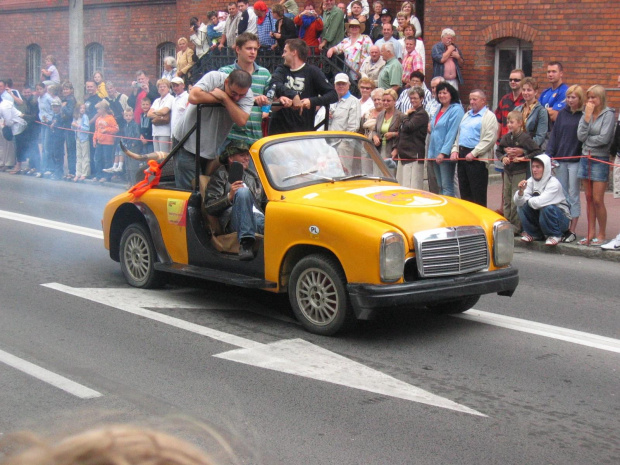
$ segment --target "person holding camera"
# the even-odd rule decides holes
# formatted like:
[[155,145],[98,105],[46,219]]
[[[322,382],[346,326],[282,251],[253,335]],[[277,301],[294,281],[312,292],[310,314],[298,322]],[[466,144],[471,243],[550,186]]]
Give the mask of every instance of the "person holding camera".
[[299,29],[299,38],[303,40],[309,47],[318,47],[319,43],[319,36],[324,27],[322,19],[317,13],[314,8],[314,4],[310,1],[309,1],[302,12],[294,18],[294,23]]
[[150,81],[143,69],[136,72],[136,80],[132,82],[131,86],[132,88],[132,93],[128,98],[127,105],[134,109],[134,121],[138,124],[140,124],[142,112],[141,107],[141,102],[144,97],[148,96],[150,101],[152,102],[159,97],[159,94],[156,87]]

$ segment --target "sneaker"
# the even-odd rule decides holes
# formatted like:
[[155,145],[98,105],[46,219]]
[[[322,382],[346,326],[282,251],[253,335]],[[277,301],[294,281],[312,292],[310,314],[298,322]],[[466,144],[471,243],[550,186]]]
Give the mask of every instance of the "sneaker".
[[576,236],[575,233],[569,230],[567,230],[562,237],[561,242],[568,243],[574,242],[576,240]]
[[115,168],[113,172],[115,173],[119,173],[123,172],[123,168],[122,167],[119,167]]
[[242,239],[240,243],[240,247],[238,255],[241,261],[248,261],[254,259],[254,254],[252,248],[254,244],[254,239]]
[[548,236],[546,240],[545,245],[550,246],[556,246],[561,240],[561,238],[560,237]]
[[115,168],[113,167],[108,168],[102,169],[103,172],[108,173],[113,173],[115,172]]
[[38,172],[36,172],[35,174],[34,172],[34,177],[36,178],[40,178],[42,177],[42,173]]
[[601,245],[601,249],[610,250],[615,250],[620,251],[620,233],[616,238],[607,243],[603,245]]

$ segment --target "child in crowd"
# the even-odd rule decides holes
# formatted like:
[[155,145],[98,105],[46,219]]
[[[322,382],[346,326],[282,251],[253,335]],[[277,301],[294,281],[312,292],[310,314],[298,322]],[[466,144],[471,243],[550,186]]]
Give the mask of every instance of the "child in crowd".
[[51,104],[53,115],[50,127],[48,142],[49,163],[48,168],[44,175],[53,180],[57,180],[62,179],[63,175],[64,150],[65,136],[65,131],[62,127],[62,115],[61,113],[62,103],[59,97],[54,97]]
[[60,80],[59,73],[56,67],[56,61],[54,55],[49,55],[45,57],[45,64],[46,68],[41,69],[42,81],[50,81],[54,84],[60,85]]
[[100,71],[96,71],[93,75],[93,80],[95,83],[97,87],[97,95],[102,99],[107,98],[108,96],[107,90],[103,75]]
[[[128,106],[124,111],[123,115],[126,125],[122,132],[123,136],[121,141],[128,150],[137,153],[141,153],[142,149],[141,132],[140,128],[133,118],[134,109]],[[127,158],[126,163],[126,176],[127,174],[128,187],[134,185],[136,181],[136,174],[139,170],[140,166],[139,162],[133,159]],[[123,164],[123,153],[119,161],[120,170],[122,170]]]
[[83,182],[90,174],[90,162],[89,137],[88,133],[89,129],[89,119],[86,113],[86,108],[84,104],[76,105],[73,117],[72,127],[75,131],[76,143],[76,174],[72,181],[77,182]]
[[514,202],[513,197],[518,188],[519,183],[526,178],[527,166],[531,158],[543,152],[524,129],[523,113],[518,111],[512,111],[507,116],[507,127],[509,132],[502,137],[495,155],[502,163],[504,167],[504,174],[503,195],[504,203],[503,207],[504,215],[513,225],[517,234],[521,233],[521,225]]
[[154,151],[153,139],[152,132],[152,120],[147,117],[148,111],[150,110],[152,102],[148,96],[145,96],[141,102],[141,109],[142,111],[140,123],[140,139],[142,142],[142,147],[140,153],[147,154]]
[[109,106],[109,104],[105,99],[95,105],[97,112],[97,118],[95,124],[95,132],[93,138],[93,145],[95,148],[95,153],[94,160],[95,166],[93,170],[95,176],[92,181],[98,181],[102,183],[107,182],[107,175],[103,170],[105,166],[111,166],[114,154],[114,136],[119,130],[118,125]]
[[[128,149],[139,154],[142,145],[140,139],[140,129],[133,119],[133,108],[129,107],[123,111],[123,118],[125,123],[124,127],[120,129],[119,134],[122,138],[121,140]],[[114,163],[112,167],[102,170],[107,173],[121,173],[124,168],[124,154],[120,150],[115,153]]]

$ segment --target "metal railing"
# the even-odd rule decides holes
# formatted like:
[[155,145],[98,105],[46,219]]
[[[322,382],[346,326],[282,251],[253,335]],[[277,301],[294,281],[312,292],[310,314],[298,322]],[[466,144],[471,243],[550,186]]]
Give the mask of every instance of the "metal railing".
[[[337,73],[346,73],[351,79],[351,84],[350,91],[355,97],[360,97],[360,93],[357,85],[357,81],[360,76],[356,71],[348,66],[341,55],[334,55],[328,59],[325,53],[318,50],[318,47],[310,47],[310,53],[306,62],[315,66],[322,70],[331,83]],[[221,50],[217,48],[202,56],[200,60],[192,67],[188,73],[188,79],[189,83],[194,84],[199,80],[208,72],[217,70],[223,67],[234,63],[237,57],[233,49],[227,47]],[[256,59],[256,63],[273,73],[277,66],[283,64],[282,56],[273,51],[260,50]]]

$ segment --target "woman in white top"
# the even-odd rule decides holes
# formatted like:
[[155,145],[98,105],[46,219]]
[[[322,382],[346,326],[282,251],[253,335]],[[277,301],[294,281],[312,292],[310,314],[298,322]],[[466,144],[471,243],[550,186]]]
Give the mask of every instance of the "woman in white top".
[[376,87],[374,81],[366,77],[364,77],[359,80],[358,84],[358,88],[362,97],[360,99],[361,111],[362,116],[374,108],[374,103],[371,97],[371,93]]
[[171,83],[166,79],[161,79],[157,81],[157,87],[160,97],[154,101],[147,115],[152,121],[153,125],[152,132],[154,142],[153,143],[155,151],[170,152],[171,134],[170,113],[174,102],[174,98],[170,93]]

